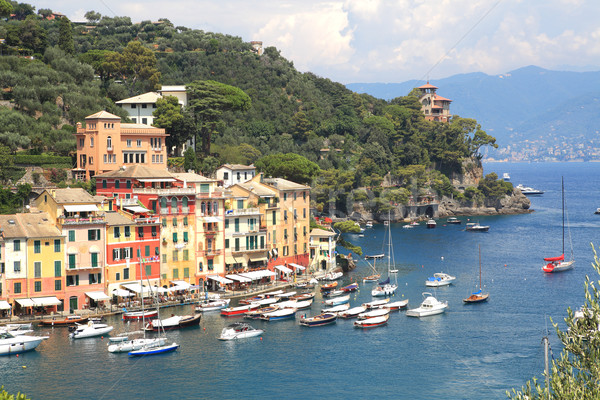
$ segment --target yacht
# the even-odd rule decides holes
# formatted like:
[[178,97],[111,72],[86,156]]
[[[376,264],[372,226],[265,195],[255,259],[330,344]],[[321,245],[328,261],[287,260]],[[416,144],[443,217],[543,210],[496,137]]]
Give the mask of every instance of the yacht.
[[450,275],[442,272],[438,273],[434,273],[433,276],[428,278],[426,282],[425,281],[426,286],[433,287],[446,286],[451,284],[456,278],[456,277]]
[[531,187],[527,187],[521,184],[520,184],[516,186],[516,189],[518,189],[525,195],[542,195],[544,192],[540,190],[535,189]]
[[418,308],[412,309],[407,311],[406,314],[407,316],[420,317],[429,316],[439,314],[444,312],[448,306],[448,302],[442,302],[438,300],[430,293],[424,291],[423,295],[425,299]]

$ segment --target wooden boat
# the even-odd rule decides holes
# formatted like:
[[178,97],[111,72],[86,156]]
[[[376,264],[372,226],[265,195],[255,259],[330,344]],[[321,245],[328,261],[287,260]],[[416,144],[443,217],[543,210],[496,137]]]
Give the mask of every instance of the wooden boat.
[[250,325],[246,323],[242,322],[236,322],[238,323],[231,324],[224,328],[223,329],[218,339],[221,340],[231,340],[240,339],[259,336],[265,331],[261,329],[256,329]]
[[359,289],[359,287],[358,283],[355,282],[341,288],[342,291],[345,292],[350,292],[355,291]]
[[293,292],[288,292],[279,294],[275,296],[276,298],[281,299],[289,299],[296,295],[297,292],[295,291],[291,291]]
[[55,318],[43,320],[40,321],[40,325],[45,326],[57,326],[55,327],[64,326],[74,326],[78,324],[86,323],[88,320],[88,318],[77,315],[70,315],[63,319],[55,319]]
[[196,312],[207,312],[220,310],[224,308],[227,308],[230,302],[230,299],[211,299],[199,303],[195,308]]
[[334,290],[326,292],[323,293],[323,297],[326,297],[331,298],[346,295],[347,292],[346,292],[342,290]]
[[278,310],[279,306],[275,305],[271,305],[271,306],[262,307],[255,310],[245,312],[244,314],[244,318],[253,319],[258,319],[260,318],[262,314]]
[[382,307],[386,304],[390,302],[390,298],[386,298],[386,299],[377,300],[361,304],[363,306],[368,309],[373,309]]
[[357,317],[360,313],[362,313],[366,311],[366,307],[362,306],[358,306],[349,309],[345,311],[339,312],[338,315],[339,317],[348,319]]
[[564,178],[561,182],[562,202],[562,254],[557,257],[552,257],[544,258],[544,260],[547,264],[542,267],[542,270],[547,273],[562,272],[573,268],[575,261],[573,258],[573,249],[571,248],[571,261],[565,261],[565,210],[564,187]]
[[260,305],[243,305],[241,306],[235,307],[231,307],[223,309],[220,312],[222,316],[239,316],[244,314],[245,312],[258,309]]
[[361,313],[357,315],[358,320],[362,320],[371,318],[380,317],[390,314],[390,310],[385,308],[377,308],[379,309],[375,309]]
[[149,322],[144,329],[150,331],[168,330],[179,329],[199,325],[202,314],[196,314],[194,315],[185,315],[181,316],[177,315],[172,315],[171,317],[164,319],[154,319]]
[[463,302],[468,303],[475,303],[487,301],[489,294],[487,293],[483,293],[482,290],[482,282],[481,259],[481,250],[479,246],[479,290],[471,294],[468,298],[464,299],[463,298]]
[[387,324],[389,318],[389,314],[384,316],[370,318],[362,320],[358,320],[354,322],[354,327],[359,328],[372,328],[380,326]]
[[109,326],[106,324],[96,324],[89,320],[88,323],[84,325],[80,325],[76,327],[68,336],[73,339],[78,339],[96,337],[101,336],[107,334],[113,330],[113,326]]
[[155,309],[147,309],[149,310],[128,311],[123,313],[122,318],[124,320],[136,320],[155,317],[158,315],[158,311]]
[[313,301],[313,299],[309,299],[307,300],[297,301],[295,309],[300,310],[311,308]]
[[328,281],[333,281],[339,279],[343,276],[343,272],[339,271],[333,272],[333,271],[328,273],[321,279]]
[[391,311],[399,310],[407,307],[409,299],[407,299],[399,301],[391,302],[383,305],[382,307]]
[[301,301],[307,300],[314,299],[315,295],[315,293],[314,292],[310,292],[308,293],[303,293],[292,297],[290,300],[294,300]]
[[314,327],[322,326],[335,323],[337,320],[337,314],[333,313],[322,313],[312,317],[302,317],[299,322],[301,326]]
[[348,310],[350,307],[349,303],[345,303],[347,304],[343,304],[335,306],[330,308],[320,310],[324,313],[336,313]]
[[338,281],[322,285],[320,289],[322,292],[334,290],[338,285]]
[[363,278],[363,282],[376,282],[380,279],[381,275],[379,274],[372,274],[374,275],[370,275]]
[[334,306],[348,303],[350,299],[350,295],[346,295],[346,296],[337,297],[330,299],[324,301],[324,304],[331,306]]

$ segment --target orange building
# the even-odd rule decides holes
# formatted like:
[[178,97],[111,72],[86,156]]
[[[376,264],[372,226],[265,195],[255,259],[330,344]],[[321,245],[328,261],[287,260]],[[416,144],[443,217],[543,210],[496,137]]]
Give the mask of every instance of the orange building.
[[101,111],[87,117],[85,128],[78,122],[76,135],[77,145],[77,167],[72,170],[74,179],[86,180],[98,174],[117,170],[122,166],[142,165],[154,169],[166,170],[167,166],[167,154],[165,142],[166,136],[165,130],[142,124],[128,123],[122,123],[121,118],[105,111]]
[[425,114],[425,118],[430,121],[447,122],[451,116],[449,108],[452,101],[436,94],[437,87],[428,83],[417,88],[421,91],[421,96],[419,100],[422,106],[422,110]]

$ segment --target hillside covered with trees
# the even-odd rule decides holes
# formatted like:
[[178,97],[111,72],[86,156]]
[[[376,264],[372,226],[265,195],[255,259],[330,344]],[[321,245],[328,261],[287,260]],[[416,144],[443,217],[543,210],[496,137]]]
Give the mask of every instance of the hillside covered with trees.
[[[196,154],[187,154],[185,165],[209,173],[223,163],[254,163],[269,174],[314,184],[318,209],[326,208],[334,200],[344,212],[347,196],[371,188],[378,200],[373,204],[381,211],[390,203],[407,201],[409,196],[430,188],[439,195],[465,196],[453,188],[448,177],[469,165],[478,164],[481,146],[495,145],[495,139],[484,132],[476,121],[455,116],[448,124],[425,121],[416,92],[387,101],[350,91],[341,84],[309,73],[301,73],[273,47],[266,47],[260,56],[247,42],[238,37],[175,26],[168,20],[132,22],[131,17],[107,17],[93,11],[86,13],[87,23],[72,23],[65,17],[53,18],[53,10],[39,9],[24,3],[12,2],[10,14],[0,3],[0,12],[12,16],[0,21],[0,36],[6,39],[1,45],[0,72],[0,146],[11,153],[22,152],[62,156],[72,155],[75,149],[74,125],[101,108],[127,119],[125,112],[113,102],[168,85],[186,85],[193,101],[184,111],[167,98],[158,104],[156,125],[167,128],[172,145],[177,145],[194,136],[198,137]],[[391,193],[382,194],[380,189],[384,179],[395,186]],[[467,193],[472,198],[485,195],[483,190],[475,188]]]

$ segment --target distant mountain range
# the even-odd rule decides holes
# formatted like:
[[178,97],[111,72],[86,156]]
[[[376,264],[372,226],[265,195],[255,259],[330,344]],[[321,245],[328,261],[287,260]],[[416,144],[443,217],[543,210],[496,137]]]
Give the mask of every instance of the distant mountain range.
[[[452,100],[451,113],[466,118],[475,118],[487,133],[496,137],[500,149],[488,152],[487,157],[492,159],[514,161],[559,160],[600,160],[600,72],[582,72],[552,71],[534,66],[529,66],[500,75],[493,76],[480,73],[461,74],[429,82],[439,88],[437,94]],[[401,83],[354,83],[345,85],[353,91],[370,95],[387,100],[408,94],[413,88],[421,85],[425,82],[413,80]]]

